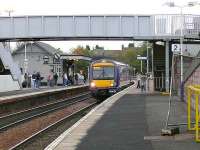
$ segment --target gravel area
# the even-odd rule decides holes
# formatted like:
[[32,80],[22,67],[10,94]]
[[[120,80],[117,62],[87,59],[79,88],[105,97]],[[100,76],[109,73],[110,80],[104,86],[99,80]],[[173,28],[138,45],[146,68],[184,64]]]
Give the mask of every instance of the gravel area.
[[1,150],[5,150],[11,148],[11,147],[27,138],[31,135],[41,130],[51,124],[59,120],[64,117],[65,117],[82,108],[87,106],[93,102],[94,102],[94,99],[88,99],[88,100],[81,102],[77,103],[66,108],[55,112],[46,116],[43,116],[39,118],[36,118],[30,121],[5,131],[1,133],[0,134],[0,148]]

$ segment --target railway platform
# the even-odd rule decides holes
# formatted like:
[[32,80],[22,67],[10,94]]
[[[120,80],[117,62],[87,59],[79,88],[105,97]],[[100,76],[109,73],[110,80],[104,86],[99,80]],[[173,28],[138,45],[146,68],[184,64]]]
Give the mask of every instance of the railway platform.
[[[173,136],[161,136],[161,130],[164,125],[167,111],[168,107],[168,96],[164,96],[159,94],[147,93],[142,93],[138,90],[133,85],[109,98],[102,103],[91,111],[79,121],[70,128],[63,133],[58,138],[45,148],[45,150],[117,150],[187,150],[189,149],[194,150],[199,150],[200,145],[194,141],[194,134],[188,133],[185,126],[180,126],[180,134]],[[172,114],[170,118],[170,123],[178,123],[187,121],[187,116],[186,112],[187,108],[185,103],[180,101],[177,98],[173,98],[173,107]]]
[[69,86],[65,87],[61,86],[51,87],[42,87],[38,89],[25,88],[25,89],[13,91],[4,92],[0,92],[0,104],[3,104],[8,102],[12,102],[18,100],[20,100],[26,98],[30,98],[43,95],[44,96],[48,95],[52,93],[52,94],[57,93],[64,91],[76,89],[77,88],[86,87],[89,85],[76,85],[74,86]]

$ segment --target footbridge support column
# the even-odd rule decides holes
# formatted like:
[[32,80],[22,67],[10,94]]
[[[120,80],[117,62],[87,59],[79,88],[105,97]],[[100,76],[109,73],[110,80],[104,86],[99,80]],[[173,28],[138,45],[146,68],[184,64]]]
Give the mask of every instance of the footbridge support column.
[[166,92],[169,92],[169,84],[170,86],[169,80],[170,82],[169,77],[169,50],[170,46],[169,48],[170,43],[169,45],[169,40],[166,40],[165,43],[165,86]]

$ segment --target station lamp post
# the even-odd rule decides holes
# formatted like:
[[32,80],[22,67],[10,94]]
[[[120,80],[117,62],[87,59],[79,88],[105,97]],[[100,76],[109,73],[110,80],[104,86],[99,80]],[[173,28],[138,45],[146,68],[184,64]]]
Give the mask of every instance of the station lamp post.
[[[141,63],[140,67],[141,65],[141,74],[142,72],[142,67],[143,69],[142,64],[142,59],[140,59]],[[137,55],[137,58],[142,57],[139,55]]]
[[8,13],[9,18],[11,15],[11,13],[15,12],[13,11],[15,10],[10,9],[5,10],[5,12]]
[[184,19],[183,8],[188,7],[192,7],[198,5],[199,5],[199,3],[195,1],[196,2],[188,2],[188,4],[186,5],[177,5],[173,2],[168,2],[163,5],[165,5],[169,7],[176,7],[180,9],[180,19],[181,23],[180,28],[180,48],[181,64],[180,72],[181,86],[181,99],[183,99],[183,44],[184,36],[183,32],[184,26]]
[[147,56],[146,55],[147,63],[147,70],[146,70],[148,75],[149,71],[149,49],[151,48],[148,44],[148,40],[147,42],[146,48],[147,50],[147,54],[146,52]]
[[133,71],[134,71],[133,74],[135,78],[135,72],[136,68],[134,66]]
[[[15,12],[14,11],[13,9],[6,9],[8,10],[3,10],[7,13],[8,13],[9,18],[11,15],[11,13]],[[11,50],[10,41],[8,41],[8,46],[9,50]]]
[[28,43],[24,42],[24,74],[27,73],[28,64],[27,53],[27,45],[26,44]]

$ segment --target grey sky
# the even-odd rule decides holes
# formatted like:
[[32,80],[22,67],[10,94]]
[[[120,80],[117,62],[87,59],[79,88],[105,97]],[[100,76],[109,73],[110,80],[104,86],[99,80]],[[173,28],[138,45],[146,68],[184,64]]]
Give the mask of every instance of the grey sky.
[[[176,8],[168,8],[165,6],[161,6],[168,0],[1,0],[0,10],[1,10],[2,15],[6,15],[3,11],[7,9],[12,9],[14,10],[13,15],[67,15],[74,14],[72,15],[79,14],[153,14],[158,13],[156,14],[169,13],[179,13],[179,10]],[[185,8],[184,12],[187,13],[200,13],[197,6],[194,8]],[[181,5],[185,4],[190,0],[174,0],[174,2]]]

